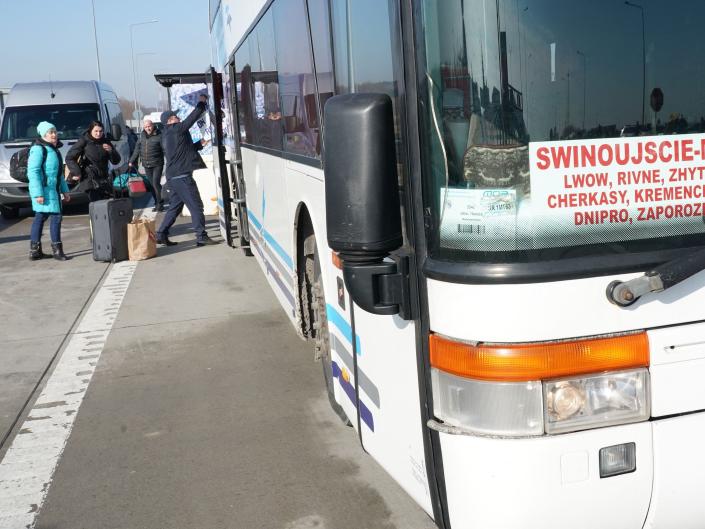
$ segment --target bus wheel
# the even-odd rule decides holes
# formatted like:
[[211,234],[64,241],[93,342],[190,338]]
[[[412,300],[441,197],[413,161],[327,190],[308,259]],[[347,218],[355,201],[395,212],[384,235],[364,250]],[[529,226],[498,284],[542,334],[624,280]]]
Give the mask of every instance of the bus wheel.
[[346,425],[350,426],[351,424],[343,409],[337,402],[334,395],[334,381],[332,373],[332,364],[325,298],[317,250],[314,250],[314,255],[306,257],[306,272],[307,280],[311,286],[311,305],[313,316],[313,334],[316,357],[321,359],[323,375],[328,398],[331,408]]

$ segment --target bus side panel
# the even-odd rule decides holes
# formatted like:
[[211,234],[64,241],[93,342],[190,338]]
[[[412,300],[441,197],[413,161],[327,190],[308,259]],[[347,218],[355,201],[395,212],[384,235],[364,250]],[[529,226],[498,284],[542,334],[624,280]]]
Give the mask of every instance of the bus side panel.
[[[222,0],[221,5],[223,25],[223,37],[225,41],[224,46],[228,54],[233,50],[263,7],[267,4],[267,0]],[[211,34],[211,40],[215,35]]]
[[418,386],[419,379],[416,352],[416,332],[414,322],[402,320],[399,316],[384,316],[371,314],[356,306],[354,311],[355,325],[360,346],[357,357],[359,370],[361,427],[364,447],[376,460],[429,515],[433,516],[427,477]]
[[331,253],[327,243],[323,175],[322,170],[287,161],[287,186],[292,217],[288,220],[293,227],[298,204],[304,203],[309,210],[315,232],[325,294],[333,368],[335,397],[357,429],[356,379],[353,355],[357,356],[360,425],[364,447],[372,456],[428,514],[432,515],[422,435],[416,355],[416,336],[414,323],[404,321],[396,316],[378,316],[367,313],[358,307],[354,311],[355,335],[351,321],[351,300],[345,289],[341,272],[332,264]]
[[[327,243],[323,170],[289,161],[287,165],[290,225],[294,227],[300,204],[304,205],[309,212],[315,235],[327,313],[331,359],[336,365],[345,370],[350,381],[354,385],[352,361],[352,338],[349,309],[350,303],[344,288],[342,300],[338,297],[338,284],[342,284],[342,272],[332,264],[331,253]],[[334,383],[334,393],[336,401],[341,406],[356,429],[356,409],[354,403],[345,392],[339,383]],[[292,231],[292,240],[296,241],[296,234]]]
[[287,214],[286,185],[283,159],[271,155],[258,152],[243,146],[242,151],[242,160],[245,179],[251,242],[254,253],[271,287],[292,323],[296,324],[296,302],[294,274],[290,233]]
[[[642,529],[649,507],[653,476],[653,448],[651,423],[642,423],[540,438],[506,439],[440,433],[450,520],[453,529],[483,528],[488,529]],[[636,471],[606,478],[599,478],[599,452],[601,448],[634,441],[636,448]]]

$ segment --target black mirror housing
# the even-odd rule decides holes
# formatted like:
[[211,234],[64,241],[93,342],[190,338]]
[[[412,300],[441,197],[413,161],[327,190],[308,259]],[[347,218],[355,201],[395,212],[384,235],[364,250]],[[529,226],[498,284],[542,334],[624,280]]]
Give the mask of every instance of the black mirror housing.
[[122,135],[122,131],[121,127],[117,124],[112,124],[111,127],[111,139],[115,141],[119,141],[121,139]]
[[365,259],[378,260],[401,246],[403,241],[401,223],[399,190],[396,163],[393,110],[391,98],[384,94],[347,94],[330,98],[326,103],[324,117],[324,164],[328,243],[331,249],[340,253],[343,258],[353,260]]

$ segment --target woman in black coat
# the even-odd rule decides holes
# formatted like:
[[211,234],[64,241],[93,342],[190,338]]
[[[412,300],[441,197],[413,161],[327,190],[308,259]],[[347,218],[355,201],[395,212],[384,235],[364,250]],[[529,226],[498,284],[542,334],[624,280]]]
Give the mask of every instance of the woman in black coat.
[[119,164],[121,157],[110,141],[105,137],[103,124],[99,121],[93,121],[78,142],[71,147],[66,156],[66,163],[73,181],[81,180],[79,188],[88,193],[90,202],[112,197],[112,182],[109,171],[109,163],[115,165]]

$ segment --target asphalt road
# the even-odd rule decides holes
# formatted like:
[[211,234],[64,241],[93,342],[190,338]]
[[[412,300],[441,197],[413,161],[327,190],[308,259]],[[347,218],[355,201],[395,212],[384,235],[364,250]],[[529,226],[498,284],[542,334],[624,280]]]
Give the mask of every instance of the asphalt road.
[[[436,526],[360,447],[353,429],[343,425],[329,409],[318,364],[313,361],[312,347],[298,338],[253,259],[223,245],[196,249],[188,224],[181,223],[173,233],[178,246],[161,250],[158,258],[138,263],[115,318],[36,521],[36,529],[280,528],[285,529],[429,529]],[[30,395],[47,364],[73,334],[83,311],[91,306],[95,289],[110,271],[107,264],[93,262],[88,244],[87,217],[78,215],[65,218],[64,245],[73,258],[69,263],[27,262],[29,218],[10,224],[0,220],[0,322],[0,434],[8,429]],[[17,433],[17,426],[0,453],[0,459]],[[210,220],[211,233],[216,234],[215,222]]]

